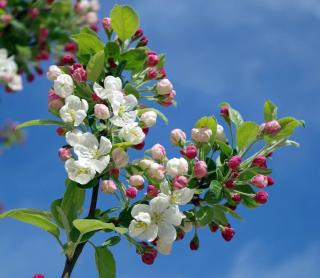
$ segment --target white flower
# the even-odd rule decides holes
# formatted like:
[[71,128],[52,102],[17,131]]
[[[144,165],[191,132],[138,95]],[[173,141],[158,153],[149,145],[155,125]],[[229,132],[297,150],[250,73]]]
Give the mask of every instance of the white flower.
[[104,99],[102,100],[108,99],[114,95],[119,94],[123,95],[122,94],[122,82],[120,78],[119,77],[107,76],[104,81],[104,88],[97,83],[94,83],[93,89],[99,98]]
[[71,123],[75,126],[79,126],[83,121],[86,118],[88,109],[88,104],[86,100],[82,99],[82,101],[79,97],[72,95],[67,97],[65,101],[65,105],[61,108],[59,112],[60,116],[64,122]]
[[139,204],[134,206],[131,213],[134,220],[131,221],[129,228],[129,232],[130,236],[139,238],[143,240],[151,242],[158,237],[163,243],[167,244],[171,244],[176,238],[176,231],[175,226],[179,226],[185,216],[180,212],[178,208],[172,206],[167,198],[160,196],[154,198],[150,201],[150,205]]
[[116,94],[109,98],[109,100],[111,104],[114,116],[110,119],[111,123],[117,126],[122,127],[134,122],[136,118],[137,114],[137,111],[132,111],[134,108],[138,103],[138,102],[135,96],[131,95],[124,96],[121,94]]
[[173,178],[174,178],[177,176],[182,176],[187,174],[188,172],[188,162],[183,158],[177,159],[179,158],[173,158],[167,162],[166,168],[166,172]]
[[88,12],[85,16],[86,22],[90,25],[95,25],[98,21],[98,16],[96,12],[92,11],[90,12]]
[[175,190],[172,191],[169,186],[168,182],[165,180],[160,184],[160,188],[161,192],[159,195],[160,196],[168,197],[171,204],[174,205],[185,205],[191,201],[194,195],[194,190],[190,189],[186,187],[181,189]]
[[96,117],[96,118],[104,120],[108,119],[110,117],[110,113],[108,107],[106,105],[102,104],[95,104],[94,109],[94,113]]
[[8,53],[6,49],[0,49],[0,82],[4,82],[10,89],[14,91],[18,91],[23,89],[22,84],[22,80],[21,76],[17,73],[18,69],[18,67],[14,59],[14,56],[8,57]]
[[117,148],[112,151],[112,158],[115,164],[118,169],[125,167],[128,163],[129,161],[129,157],[126,151],[125,151],[121,148]]
[[132,124],[127,125],[122,128],[119,133],[120,137],[124,139],[125,141],[135,145],[139,144],[144,141],[145,137],[145,135],[140,127],[137,126],[136,123],[132,123]]
[[82,138],[83,133],[79,130],[76,129],[72,131],[68,131],[65,136],[66,136],[66,140],[69,145],[73,147],[77,144],[80,144],[83,137]]
[[90,162],[91,161],[83,160],[77,160],[77,161],[72,158],[68,160],[67,160],[65,164],[65,168],[68,174],[69,179],[83,185],[86,184],[93,179],[94,179],[96,173]]
[[91,3],[91,9],[96,12],[98,12],[100,8],[100,5],[98,0],[92,0]]
[[204,128],[193,128],[192,131],[192,139],[197,142],[201,143],[205,143],[209,142],[210,138],[212,134],[212,130],[206,127]]
[[92,134],[87,132],[81,135],[81,139],[79,141],[74,147],[74,151],[77,155],[79,160],[84,160],[89,161],[93,169],[99,173],[102,173],[105,168],[106,168],[110,161],[110,156],[108,155],[112,147],[111,141],[102,135],[100,139],[100,145],[97,138]]
[[157,118],[157,114],[153,111],[149,111],[145,112],[141,115],[140,120],[143,124],[144,122],[145,127],[151,127],[155,125]]
[[151,178],[158,180],[163,180],[165,175],[165,171],[164,167],[160,164],[156,163],[152,163],[148,169],[148,174],[149,174]]
[[225,142],[226,140],[226,135],[225,135],[223,126],[222,126],[218,124],[217,126],[216,139],[219,141]]
[[14,75],[11,81],[7,84],[9,88],[13,90],[14,91],[19,91],[23,89],[22,80],[21,76],[19,75]]
[[48,72],[47,73],[47,79],[53,81],[55,80],[63,73],[59,67],[55,65],[51,65],[49,68]]
[[160,95],[164,95],[168,94],[173,90],[173,86],[171,82],[167,79],[163,79],[159,81],[156,86],[157,93]]
[[158,240],[156,246],[158,251],[163,255],[169,255],[171,253],[172,249],[172,243],[167,243],[162,240]]
[[143,159],[139,161],[139,167],[143,170],[145,170],[149,168],[154,162],[152,160],[148,159]]
[[90,6],[90,2],[87,0],[80,0],[78,4],[78,8],[82,11],[80,12],[84,12],[88,10],[89,10]]
[[58,76],[56,80],[54,80],[54,90],[57,95],[63,98],[65,98],[73,94],[74,90],[74,84],[73,80],[71,76],[67,74],[62,74]]

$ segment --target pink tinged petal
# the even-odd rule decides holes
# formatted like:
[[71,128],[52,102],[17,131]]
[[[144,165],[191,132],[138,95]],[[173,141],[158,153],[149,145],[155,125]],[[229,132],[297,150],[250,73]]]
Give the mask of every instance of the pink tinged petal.
[[158,224],[158,236],[160,240],[167,244],[169,244],[173,242],[176,238],[176,230],[173,225],[169,224],[165,222],[162,222]]

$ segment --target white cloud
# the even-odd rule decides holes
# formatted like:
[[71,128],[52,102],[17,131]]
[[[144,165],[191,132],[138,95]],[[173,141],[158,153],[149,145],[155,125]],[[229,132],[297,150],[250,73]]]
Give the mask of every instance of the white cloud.
[[266,251],[260,243],[253,243],[249,244],[242,250],[239,253],[236,257],[230,272],[226,277],[229,278],[257,278],[255,277],[264,278],[315,278],[319,277],[320,249],[320,244],[316,242],[300,252],[292,254],[277,262],[272,254],[266,253]]

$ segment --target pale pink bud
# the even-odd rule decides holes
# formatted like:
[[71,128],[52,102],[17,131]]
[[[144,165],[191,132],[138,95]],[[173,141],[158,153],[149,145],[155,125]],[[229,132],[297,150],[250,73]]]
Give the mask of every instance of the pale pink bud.
[[125,151],[121,148],[117,148],[113,150],[111,155],[114,162],[117,168],[121,168],[125,167],[128,163],[129,159],[127,152]]
[[96,104],[94,107],[94,111],[95,117],[99,119],[104,120],[108,119],[110,117],[110,113],[108,107],[106,105],[102,104]]
[[184,176],[178,176],[174,178],[172,184],[174,189],[177,190],[181,189],[186,187],[188,183],[188,179]]
[[173,89],[170,93],[163,95],[159,97],[158,102],[159,104],[165,107],[167,107],[173,104],[174,103],[174,99],[176,95],[175,89],[174,91]]
[[9,25],[12,19],[12,16],[9,14],[5,14],[1,16],[2,23],[6,26]]
[[7,5],[7,1],[5,0],[0,0],[0,9],[4,9]]
[[82,67],[80,68],[78,68],[73,71],[72,76],[73,77],[75,81],[81,82],[85,82],[87,79],[87,74],[86,70]]
[[166,152],[165,148],[161,145],[159,144],[155,144],[151,149],[150,151],[153,158],[159,160],[163,160],[166,156]]
[[148,169],[148,173],[150,177],[156,180],[162,180],[164,178],[165,174],[165,170],[163,165],[156,163],[152,163],[150,167]]
[[133,187],[137,188],[139,190],[143,188],[144,186],[144,178],[140,175],[132,175],[129,179],[129,184]]
[[265,123],[264,128],[265,132],[270,135],[274,135],[278,133],[280,131],[281,127],[278,121],[275,120]]
[[232,157],[231,157],[227,164],[228,164],[228,167],[232,170],[237,170],[239,167],[241,163],[241,157],[237,155]]
[[173,86],[171,82],[167,79],[163,79],[159,81],[156,86],[156,90],[159,95],[165,95],[169,93],[173,90]]
[[134,187],[129,187],[131,188],[126,189],[126,196],[131,199],[133,199],[137,196],[138,190],[138,189]]
[[212,130],[206,127],[202,128],[193,128],[192,131],[192,139],[197,142],[201,143],[205,143],[209,142],[210,139],[212,134]]
[[72,156],[71,150],[70,148],[62,147],[64,148],[60,148],[58,152],[59,158],[63,161],[65,161],[71,158]]
[[170,139],[172,144],[176,146],[181,146],[185,144],[186,140],[186,134],[180,129],[175,129],[171,131],[171,134]]
[[113,180],[103,180],[101,183],[101,190],[102,192],[111,194],[115,192],[117,190],[117,186]]
[[207,165],[205,161],[197,161],[194,166],[194,173],[197,178],[202,178],[206,176],[207,174]]
[[148,111],[146,112],[145,112],[141,115],[140,120],[144,125],[146,127],[151,127],[155,125],[157,118],[157,114],[153,111]]
[[92,11],[90,12],[89,12],[85,15],[85,19],[86,21],[89,25],[93,25],[97,24],[99,20],[98,19],[97,13]]
[[147,195],[150,199],[151,198],[157,197],[160,192],[160,190],[156,187],[153,185],[148,185],[147,190]]
[[51,111],[56,112],[60,110],[63,105],[64,107],[64,102],[62,98],[59,96],[55,94],[54,90],[50,90],[48,96],[48,107],[49,111]]
[[251,183],[257,187],[260,188],[265,188],[268,184],[268,180],[267,176],[261,175],[263,174],[259,174],[255,176],[251,179]]
[[153,161],[148,159],[143,159],[139,161],[139,165],[142,170],[145,170],[149,168],[153,163]]
[[103,17],[102,24],[104,29],[110,31],[112,30],[112,22],[111,18],[107,17],[105,17],[104,19]]

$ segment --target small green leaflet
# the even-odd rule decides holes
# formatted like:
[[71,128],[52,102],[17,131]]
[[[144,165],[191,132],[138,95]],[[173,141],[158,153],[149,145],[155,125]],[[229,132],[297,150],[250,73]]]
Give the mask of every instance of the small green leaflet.
[[117,232],[121,234],[125,233],[127,230],[126,228],[116,227],[115,226],[113,223],[106,223],[99,220],[89,219],[77,219],[73,221],[73,226],[80,231],[81,234],[85,234],[93,231],[109,229]]
[[96,247],[95,250],[95,254],[96,266],[99,276],[99,278],[115,278],[116,276],[116,265],[115,260],[111,251],[105,247]]

